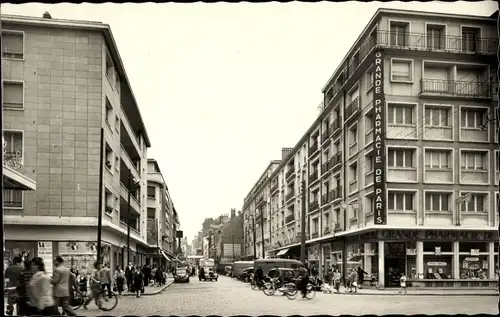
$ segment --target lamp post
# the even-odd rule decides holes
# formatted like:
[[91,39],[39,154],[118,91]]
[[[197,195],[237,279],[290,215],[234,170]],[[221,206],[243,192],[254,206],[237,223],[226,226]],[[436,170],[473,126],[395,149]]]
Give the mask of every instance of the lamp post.
[[127,213],[127,262],[131,262],[130,257],[131,253],[130,242],[130,237],[131,233],[130,229],[130,225],[131,203],[131,193],[134,187],[135,190],[140,183],[140,182],[134,178],[133,178],[130,167],[129,169],[128,167],[128,188]]

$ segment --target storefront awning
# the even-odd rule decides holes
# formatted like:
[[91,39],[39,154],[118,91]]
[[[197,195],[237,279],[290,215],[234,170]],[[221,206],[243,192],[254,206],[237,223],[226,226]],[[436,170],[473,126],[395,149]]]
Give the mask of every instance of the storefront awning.
[[23,190],[27,191],[36,190],[36,182],[32,180],[24,175],[8,166],[3,166],[3,183],[4,189],[16,189]]
[[283,249],[279,251],[276,255],[276,256],[280,256],[284,255],[288,252],[290,248],[285,248],[287,249]]
[[162,256],[168,261],[171,262],[172,260],[168,257],[164,251],[161,251]]

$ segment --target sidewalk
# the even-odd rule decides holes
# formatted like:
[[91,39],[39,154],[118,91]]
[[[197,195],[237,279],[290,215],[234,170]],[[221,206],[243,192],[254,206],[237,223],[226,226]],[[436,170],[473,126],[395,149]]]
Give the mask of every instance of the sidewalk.
[[464,288],[437,289],[423,288],[407,288],[407,294],[399,294],[400,288],[390,288],[384,289],[368,288],[358,289],[358,293],[346,293],[342,287],[339,295],[382,295],[415,296],[499,296],[499,292],[495,289],[488,289],[480,288],[476,289]]
[[[140,296],[149,296],[158,294],[170,286],[174,283],[174,279],[172,274],[168,274],[166,284],[162,286],[158,287],[146,286],[145,288],[145,292]],[[136,296],[136,294],[135,293],[131,293],[127,291],[122,293],[122,296]]]

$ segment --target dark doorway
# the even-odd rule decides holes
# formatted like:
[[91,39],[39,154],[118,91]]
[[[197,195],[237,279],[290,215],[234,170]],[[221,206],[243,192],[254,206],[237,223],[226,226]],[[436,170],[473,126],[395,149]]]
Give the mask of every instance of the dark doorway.
[[406,244],[398,242],[396,243],[386,243],[384,249],[385,258],[384,263],[385,283],[385,287],[399,287],[399,280],[401,273],[405,273],[406,255]]

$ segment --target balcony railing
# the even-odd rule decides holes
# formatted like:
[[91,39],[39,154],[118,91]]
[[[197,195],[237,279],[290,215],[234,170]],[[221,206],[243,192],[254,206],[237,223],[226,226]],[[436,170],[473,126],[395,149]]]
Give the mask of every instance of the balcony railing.
[[319,201],[317,200],[312,202],[309,205],[309,212],[315,211],[315,210],[319,209]]
[[330,159],[327,159],[329,160],[325,160],[327,161],[321,165],[321,173],[322,175],[326,173],[330,170]]
[[312,240],[313,239],[319,237],[319,232],[315,231],[317,232],[313,232],[311,235]]
[[309,177],[309,183],[311,183],[317,180],[318,178],[318,172],[317,170],[313,172]]
[[336,188],[329,191],[329,201],[333,201],[337,199],[342,198],[342,186],[340,186]]
[[341,115],[340,117],[335,118],[334,120],[330,126],[329,130],[331,135],[332,136],[341,131],[342,119]]
[[285,196],[285,201],[287,201],[291,199],[295,196],[295,193],[293,192],[289,193]]
[[421,33],[397,33],[385,30],[379,30],[377,36],[376,44],[395,48],[409,48],[418,50],[429,51],[464,53],[495,54],[498,43],[498,38],[481,38],[471,39],[467,37],[455,36],[450,35],[437,37]]
[[313,143],[310,147],[308,152],[309,156],[313,155],[318,149],[318,145],[317,143]]
[[335,231],[340,231],[341,230],[341,226],[340,223],[335,223],[334,230]]
[[287,171],[285,175],[286,180],[287,179],[292,175],[295,173],[295,168],[293,166],[289,166]]
[[331,157],[330,162],[330,168],[333,168],[342,163],[342,153],[343,152],[339,151]]
[[498,83],[478,82],[457,81],[449,80],[427,79],[421,79],[421,94],[436,94],[460,97],[483,98],[493,98],[494,95],[498,86]]
[[349,120],[351,117],[352,116],[358,112],[359,112],[360,108],[359,101],[359,97],[356,97],[355,99],[351,101],[351,103],[347,106],[345,115],[347,120]]
[[271,187],[271,192],[273,192],[277,190],[278,188],[278,184],[276,183],[277,184],[272,184]]
[[330,198],[328,194],[328,192],[325,194],[323,194],[321,199],[322,205],[328,204],[330,202]]
[[295,220],[295,215],[293,214],[291,214],[285,217],[285,223],[287,224]]
[[331,228],[327,226],[323,229],[323,233],[326,234],[327,234],[331,232]]

